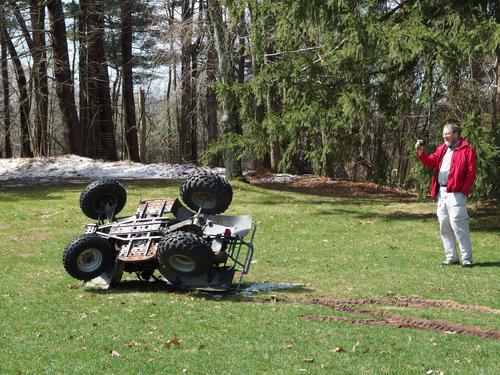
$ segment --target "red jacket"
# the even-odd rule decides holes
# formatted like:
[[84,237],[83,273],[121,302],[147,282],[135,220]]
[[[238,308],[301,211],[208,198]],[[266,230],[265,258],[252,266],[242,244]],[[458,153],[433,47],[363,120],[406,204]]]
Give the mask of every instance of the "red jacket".
[[[460,144],[453,152],[447,184],[447,192],[460,192],[469,197],[476,175],[476,154],[473,148],[465,139],[461,138]],[[435,152],[431,154],[422,154],[418,157],[425,167],[435,169],[432,178],[430,190],[430,194],[434,199],[438,193],[438,175],[447,147],[446,143],[436,148]]]

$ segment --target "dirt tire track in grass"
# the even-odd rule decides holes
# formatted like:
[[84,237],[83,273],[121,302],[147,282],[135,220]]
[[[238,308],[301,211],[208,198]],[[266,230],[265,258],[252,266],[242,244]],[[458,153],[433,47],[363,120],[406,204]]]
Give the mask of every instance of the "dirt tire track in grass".
[[365,305],[374,305],[392,307],[421,308],[443,308],[471,312],[477,312],[493,314],[500,314],[500,310],[484,306],[473,306],[461,304],[450,300],[430,300],[421,298],[417,296],[408,296],[394,295],[389,299],[343,299],[320,297],[279,297],[273,296],[264,300],[248,296],[238,299],[243,302],[257,302],[274,303],[281,302],[310,304],[328,307],[337,311],[367,316],[371,318],[351,318],[321,315],[315,315],[299,316],[301,320],[332,321],[354,324],[383,325],[398,328],[406,328],[424,330],[440,331],[448,333],[465,334],[496,340],[500,339],[500,330],[491,329],[491,330],[473,326],[466,326],[440,320],[432,320],[414,317],[409,317],[386,311],[364,309],[359,307]]
[[476,327],[465,326],[444,321],[438,320],[430,320],[412,317],[406,317],[393,313],[364,310],[352,310],[353,313],[365,314],[381,318],[380,320],[376,319],[363,319],[361,318],[355,319],[331,316],[316,316],[312,315],[306,316],[301,316],[299,319],[306,320],[334,321],[355,324],[378,325],[384,325],[396,328],[406,328],[424,330],[442,331],[448,333],[467,334],[490,339],[500,339],[500,331],[494,330],[487,330],[482,328]]
[[324,306],[331,308],[338,311],[371,316],[379,319],[350,318],[346,318],[330,316],[316,316],[312,315],[299,317],[300,319],[307,320],[335,321],[356,324],[379,325],[385,325],[397,328],[409,328],[413,329],[441,331],[449,333],[468,334],[485,338],[500,340],[500,330],[489,330],[478,327],[466,326],[439,320],[431,320],[413,317],[408,317],[386,311],[381,311],[362,309],[354,306],[367,305],[373,305],[403,307],[439,307],[462,311],[485,312],[498,314],[498,310],[489,308],[484,306],[470,306],[447,300],[428,300],[413,296],[409,297],[399,296],[394,301],[377,299],[355,299],[349,300],[322,298],[314,298],[308,297],[296,300],[299,302]]
[[452,310],[458,310],[468,312],[490,313],[491,314],[500,315],[500,310],[485,306],[476,306],[461,304],[455,301],[449,300],[434,300],[426,299],[416,296],[402,296],[397,294],[390,296],[390,299],[347,299],[325,298],[310,298],[306,297],[305,303],[309,303],[313,299],[315,303],[319,304],[335,306],[339,308],[345,306],[373,305],[399,307],[418,308],[444,308]]
[[485,306],[474,306],[461,304],[455,301],[449,300],[429,300],[421,298],[417,296],[404,296],[396,295],[393,297],[398,306],[404,307],[428,307],[445,308],[455,310],[459,310],[469,312],[491,313],[492,314],[500,315],[500,310],[492,308]]

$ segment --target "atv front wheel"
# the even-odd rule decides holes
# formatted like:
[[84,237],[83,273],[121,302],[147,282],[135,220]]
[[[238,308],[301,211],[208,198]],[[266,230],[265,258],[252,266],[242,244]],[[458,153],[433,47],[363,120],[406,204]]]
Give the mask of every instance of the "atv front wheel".
[[207,242],[202,238],[192,233],[179,231],[171,233],[162,238],[158,246],[157,257],[160,264],[167,269],[173,270],[182,275],[193,276],[197,276],[207,272],[213,263],[214,256],[213,252]]
[[233,193],[230,184],[224,177],[208,172],[197,172],[186,179],[182,184],[180,188],[180,193],[183,201],[192,210],[197,211],[201,208],[201,213],[212,214],[218,214],[224,212],[229,206],[232,200]]
[[79,280],[88,281],[100,275],[113,264],[114,259],[114,255],[109,242],[105,239],[95,234],[83,234],[72,240],[66,247],[63,254],[63,265],[68,274]]
[[80,208],[86,216],[92,219],[100,219],[107,218],[111,220],[122,210],[126,202],[126,191],[124,187],[119,181],[105,179],[91,182],[82,192],[80,196]]

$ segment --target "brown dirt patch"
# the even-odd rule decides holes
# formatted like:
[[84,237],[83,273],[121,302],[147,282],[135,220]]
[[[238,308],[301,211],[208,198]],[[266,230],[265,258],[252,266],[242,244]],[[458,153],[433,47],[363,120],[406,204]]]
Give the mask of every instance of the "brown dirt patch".
[[282,190],[311,194],[327,196],[356,197],[389,197],[403,199],[415,199],[416,194],[402,189],[384,187],[371,182],[357,182],[333,179],[327,177],[308,175],[297,176],[290,182],[284,182],[260,183],[257,178],[262,178],[267,176],[264,174],[260,174],[252,177],[251,182],[256,185],[265,188],[278,188]]

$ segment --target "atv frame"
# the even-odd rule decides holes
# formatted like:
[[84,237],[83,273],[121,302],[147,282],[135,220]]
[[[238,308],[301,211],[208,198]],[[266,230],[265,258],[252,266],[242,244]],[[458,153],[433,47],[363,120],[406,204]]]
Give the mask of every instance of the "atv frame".
[[[184,201],[190,202],[190,208],[198,208],[196,213],[186,208],[179,199],[167,198],[140,201],[134,216],[115,218],[116,207],[125,206],[117,199],[111,199],[123,193],[117,187],[118,182],[110,180],[92,183],[95,188],[86,188],[82,193],[80,203],[89,201],[88,195],[98,190],[97,198],[92,197],[91,216],[98,216],[95,224],[87,224],[83,235],[76,238],[66,247],[63,257],[64,266],[70,275],[87,282],[88,287],[110,288],[121,280],[124,272],[135,273],[142,280],[163,280],[169,285],[211,291],[226,291],[231,288],[235,274],[239,274],[236,284],[237,291],[250,268],[254,250],[253,242],[257,226],[249,215],[237,216],[212,215],[206,212],[219,210],[208,197],[205,203],[200,197],[207,198],[192,183],[193,178],[188,177],[183,186],[188,185],[188,189],[181,188],[181,195]],[[229,184],[218,176],[204,174],[202,182],[217,180],[223,181],[227,193]],[[229,205],[233,194],[231,189],[231,198],[224,201],[223,206]],[[86,206],[81,209],[88,214],[90,208]],[[113,189],[119,194],[108,194]],[[156,270],[160,273],[160,277],[155,275]],[[110,189],[101,188],[106,184]],[[213,183],[209,191],[213,192]]]

